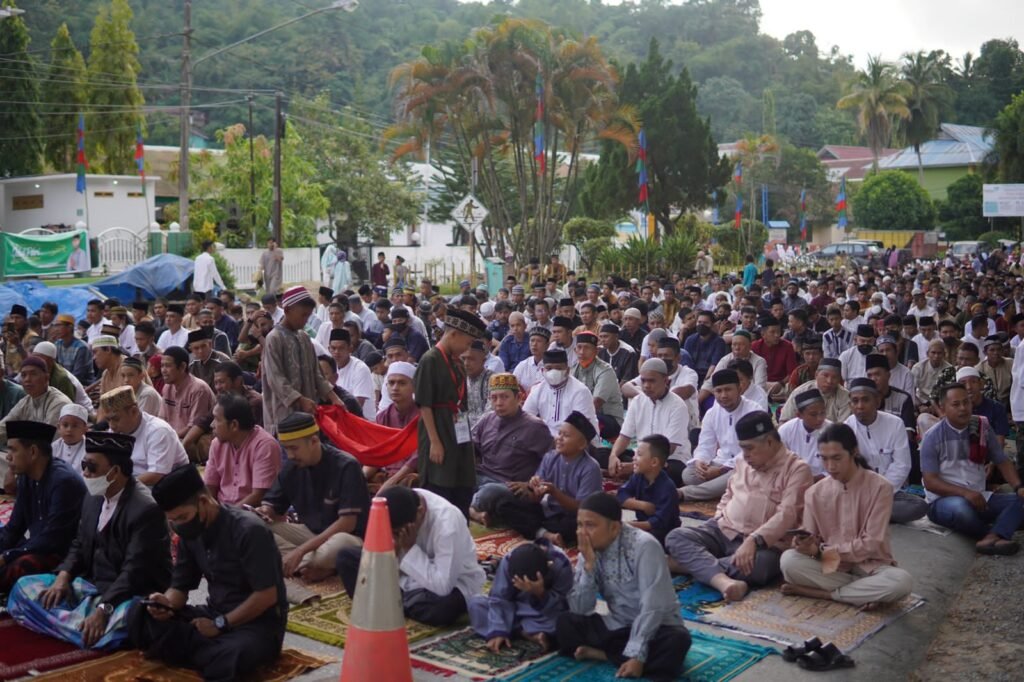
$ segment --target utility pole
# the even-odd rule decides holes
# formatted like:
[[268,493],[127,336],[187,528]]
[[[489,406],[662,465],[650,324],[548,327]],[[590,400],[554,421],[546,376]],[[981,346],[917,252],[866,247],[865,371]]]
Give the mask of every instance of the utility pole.
[[253,113],[253,101],[254,97],[251,93],[247,98],[248,102],[248,130],[249,144],[250,166],[249,177],[250,175],[250,213],[252,232],[252,247],[256,248],[257,244],[256,235],[257,235],[256,212],[256,196],[254,166],[254,136]]
[[275,97],[275,143],[273,163],[273,237],[279,246],[283,248],[282,235],[282,203],[281,180],[281,167],[282,147],[285,134],[284,118],[282,109],[283,97],[281,92],[276,92]]
[[[476,257],[475,225],[469,231],[470,280],[471,286],[475,288],[477,284]],[[475,196],[478,178],[478,158],[474,155],[472,159],[471,193]]]
[[184,23],[181,80],[180,133],[180,143],[178,176],[179,214],[178,222],[182,231],[188,231],[189,185],[190,115],[191,83],[192,77],[190,48],[192,30],[191,25],[191,0],[184,0]]

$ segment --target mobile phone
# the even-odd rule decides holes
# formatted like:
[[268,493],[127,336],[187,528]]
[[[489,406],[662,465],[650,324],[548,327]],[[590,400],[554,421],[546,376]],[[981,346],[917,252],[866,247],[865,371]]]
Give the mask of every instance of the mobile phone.
[[804,537],[808,537],[812,534],[804,529],[796,528],[785,531],[785,535],[788,536]]
[[139,602],[145,606],[168,611],[174,611],[173,608],[161,602],[151,599],[143,599]]

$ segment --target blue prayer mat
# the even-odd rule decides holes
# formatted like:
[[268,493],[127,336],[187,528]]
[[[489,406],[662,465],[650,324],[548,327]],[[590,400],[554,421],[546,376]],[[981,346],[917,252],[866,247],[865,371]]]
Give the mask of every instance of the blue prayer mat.
[[723,597],[719,591],[703,584],[688,576],[678,576],[673,579],[673,584],[681,609],[681,615],[685,620],[694,621],[701,621],[703,616],[708,613],[709,607],[714,608],[722,605]]

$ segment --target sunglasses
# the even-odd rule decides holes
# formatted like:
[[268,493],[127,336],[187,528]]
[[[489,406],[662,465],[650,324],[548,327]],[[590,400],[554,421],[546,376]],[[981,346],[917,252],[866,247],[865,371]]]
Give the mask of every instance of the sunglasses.
[[98,474],[98,467],[96,462],[83,460],[81,463],[81,467],[83,472],[87,472],[91,474]]

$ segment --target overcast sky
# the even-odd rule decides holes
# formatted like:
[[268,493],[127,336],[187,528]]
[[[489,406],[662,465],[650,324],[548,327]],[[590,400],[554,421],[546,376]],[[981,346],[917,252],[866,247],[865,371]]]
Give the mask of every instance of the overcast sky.
[[805,29],[814,32],[819,49],[826,52],[834,45],[839,45],[842,54],[853,54],[856,65],[863,66],[868,54],[881,54],[885,59],[896,60],[906,51],[943,49],[958,59],[968,50],[977,55],[980,45],[988,39],[1014,37],[1020,40],[1024,30],[1024,0],[855,0],[760,0],[763,15],[761,25],[762,32],[780,38],[790,33]]

